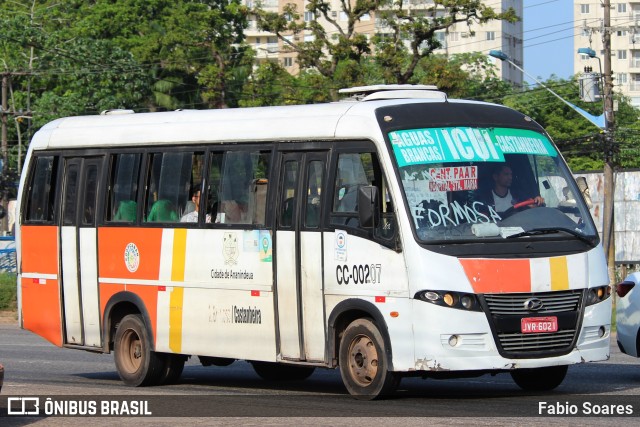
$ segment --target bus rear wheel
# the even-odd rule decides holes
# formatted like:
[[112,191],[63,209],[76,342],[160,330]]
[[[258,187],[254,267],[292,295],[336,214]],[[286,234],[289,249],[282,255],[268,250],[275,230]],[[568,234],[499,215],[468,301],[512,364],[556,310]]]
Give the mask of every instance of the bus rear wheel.
[[124,384],[130,386],[144,386],[156,384],[162,380],[164,361],[157,353],[151,350],[151,344],[146,332],[144,323],[140,315],[127,315],[122,319],[117,328],[114,340],[114,358],[117,371]]
[[523,369],[517,369],[510,372],[511,375],[515,383],[524,390],[529,391],[546,391],[554,389],[562,383],[568,371],[568,366],[563,365],[561,366],[555,366],[539,368]]
[[372,400],[394,392],[399,382],[399,376],[389,371],[389,362],[387,358],[385,343],[380,332],[375,324],[370,319],[357,319],[347,327],[341,339],[339,351],[339,366],[344,385],[351,395],[361,400]]
[[252,361],[252,365],[256,373],[262,378],[268,381],[290,381],[303,380],[309,377],[314,372],[315,368],[306,366],[298,366],[281,364],[266,362]]
[[186,360],[186,356],[181,355],[177,354],[172,354],[167,353],[163,354],[162,353],[163,363],[162,371],[160,377],[159,384],[173,384],[177,382],[181,376],[184,366]]

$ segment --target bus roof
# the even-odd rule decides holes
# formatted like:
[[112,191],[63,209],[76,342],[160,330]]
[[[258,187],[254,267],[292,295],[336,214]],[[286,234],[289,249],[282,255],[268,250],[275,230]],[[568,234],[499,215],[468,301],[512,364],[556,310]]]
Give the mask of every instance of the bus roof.
[[55,120],[42,127],[33,137],[30,148],[34,150],[72,148],[82,148],[155,144],[195,144],[207,142],[237,142],[315,140],[330,139],[371,139],[382,135],[374,111],[380,107],[418,103],[478,103],[470,101],[451,100],[431,94],[421,99],[411,97],[402,99],[378,99],[367,101],[356,101],[352,100],[323,104],[207,110],[184,110],[168,112],[136,113],[126,111],[100,115],[71,117]]

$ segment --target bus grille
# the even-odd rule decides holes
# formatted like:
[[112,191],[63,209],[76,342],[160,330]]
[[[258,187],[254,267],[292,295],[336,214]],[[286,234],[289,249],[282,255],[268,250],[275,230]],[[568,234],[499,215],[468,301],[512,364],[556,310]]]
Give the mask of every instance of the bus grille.
[[[569,290],[565,291],[532,293],[486,294],[480,296],[488,310],[487,315],[496,336],[499,351],[503,356],[516,358],[539,357],[544,357],[569,353],[573,348],[579,329],[579,322],[582,312],[583,290]],[[556,316],[558,320],[558,331],[553,333],[522,333],[520,329],[521,319],[531,317],[541,317],[543,316]],[[536,311],[530,311],[525,306],[525,302],[531,298],[536,298],[542,302],[542,308]]]
[[502,347],[505,352],[544,351],[563,349],[572,344],[576,331],[573,329],[569,329],[550,334],[549,333],[533,334],[511,333],[498,334],[499,339]]
[[485,294],[484,297],[492,315],[530,315],[531,313],[524,308],[524,304],[527,299],[534,297],[540,299],[543,303],[543,309],[536,312],[536,314],[542,314],[572,311],[578,310],[582,295],[582,290],[578,291],[563,291],[543,293],[509,294]]

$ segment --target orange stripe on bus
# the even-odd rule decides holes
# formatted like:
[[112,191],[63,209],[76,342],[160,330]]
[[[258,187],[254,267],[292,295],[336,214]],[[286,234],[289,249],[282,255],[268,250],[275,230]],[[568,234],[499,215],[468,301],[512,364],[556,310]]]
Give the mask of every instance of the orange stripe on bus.
[[125,290],[125,286],[122,284],[100,283],[99,286],[100,318],[102,323],[104,318],[106,305],[111,297],[117,293]]
[[57,346],[61,347],[63,343],[62,336],[60,295],[59,284],[58,280],[52,279],[40,280],[29,278],[23,278],[21,282],[22,302],[21,306],[22,310],[23,328],[31,331],[41,336]]
[[[60,284],[57,279],[24,278],[21,282],[22,301],[21,306],[24,329],[32,331],[58,346],[62,346],[63,341],[62,336],[61,315]],[[59,276],[58,258],[59,249],[58,240],[58,228],[54,226],[44,226],[21,226],[22,269],[22,273]]]
[[[159,276],[161,245],[163,230],[159,228],[107,227],[98,228],[99,270],[99,277],[130,278],[153,280],[157,280]],[[132,272],[127,267],[125,260],[125,250],[130,243],[135,244],[138,250],[139,258],[139,263],[136,270]]]
[[460,261],[471,285],[476,293],[498,293],[521,292],[531,292],[531,276],[529,260],[501,260],[479,259],[461,259]]
[[58,244],[58,228],[55,226],[21,226],[21,251],[24,255],[22,257],[22,273],[58,274],[58,255],[59,251]]
[[100,299],[101,323],[104,319],[106,305],[111,297],[117,293],[125,291],[135,293],[142,301],[144,306],[139,308],[142,311],[146,311],[149,317],[151,324],[152,339],[155,344],[157,331],[157,304],[158,286],[129,285],[106,283],[100,283]]
[[126,285],[126,290],[134,293],[142,299],[149,317],[151,323],[152,339],[154,343],[156,342],[157,326],[157,314],[158,286],[132,285]]

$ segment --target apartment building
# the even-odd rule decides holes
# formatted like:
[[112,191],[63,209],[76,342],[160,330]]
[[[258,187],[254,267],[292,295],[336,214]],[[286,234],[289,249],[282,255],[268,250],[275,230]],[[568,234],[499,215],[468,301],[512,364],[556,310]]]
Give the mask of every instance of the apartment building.
[[[612,0],[610,15],[611,47],[611,63],[613,75],[614,91],[621,93],[629,97],[633,105],[640,106],[640,1],[620,1]],[[590,47],[596,52],[601,62],[604,58],[603,41],[603,24],[604,10],[600,0],[574,0],[574,20],[576,27],[576,34],[574,38],[574,73],[584,73],[586,67],[591,67],[594,72],[600,72],[598,60],[577,53],[579,48]]]
[[[446,31],[441,31],[438,36],[443,48],[435,52],[449,55],[468,52],[480,52],[487,53],[493,49],[500,50],[507,54],[515,63],[522,67],[523,63],[523,22],[510,23],[501,21],[495,21],[483,25],[460,23]],[[278,61],[292,74],[296,75],[299,71],[295,53],[286,49],[285,44],[274,35],[258,30],[255,18],[249,18],[249,28],[245,31],[246,41],[256,49],[258,61]],[[281,12],[286,4],[296,4],[298,12],[305,21],[316,20],[324,26],[329,34],[338,31],[330,23],[306,10],[307,0],[261,0],[261,7],[266,11]],[[383,21],[373,13],[369,16],[364,16],[356,26],[356,31],[369,37],[389,32]],[[520,87],[523,82],[523,73],[508,63],[495,60],[500,78]],[[504,11],[511,7],[515,10],[518,16],[523,17],[523,0],[486,0],[486,4],[499,12]],[[347,15],[342,11],[341,0],[330,0],[331,4],[330,17],[345,29],[347,24]],[[405,7],[415,14],[425,14],[429,8],[433,7],[433,0],[405,0]],[[309,33],[299,35],[294,41],[311,41],[313,36]],[[258,2],[255,0],[242,0],[251,8]],[[444,10],[436,10],[435,15],[444,14]]]

